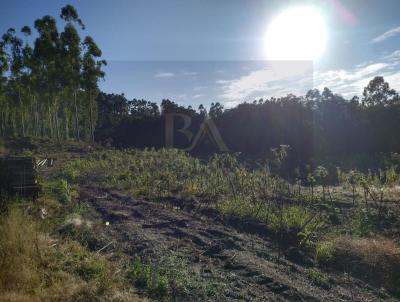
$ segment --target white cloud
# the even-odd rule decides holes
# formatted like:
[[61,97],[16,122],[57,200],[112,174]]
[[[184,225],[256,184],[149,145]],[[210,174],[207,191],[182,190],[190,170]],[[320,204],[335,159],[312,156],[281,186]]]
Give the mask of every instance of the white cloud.
[[240,104],[241,103],[243,102],[241,101],[235,100],[237,101],[228,101],[224,102],[224,107],[228,109],[233,108]]
[[174,73],[168,72],[160,72],[156,74],[155,77],[158,78],[167,78],[174,77]]
[[231,81],[227,80],[225,80],[219,79],[221,80],[216,80],[216,83],[218,84],[225,85],[223,84],[227,84]]
[[192,97],[195,99],[205,96],[202,94],[197,94]]
[[400,50],[397,50],[393,52],[384,56],[384,59],[391,61],[395,61],[400,60]]
[[393,28],[378,36],[371,40],[371,43],[378,43],[383,41],[387,39],[396,35],[400,34],[400,25],[399,27]]
[[299,81],[312,78],[312,63],[303,61],[293,62],[272,62],[271,65],[266,68],[253,71],[237,79],[229,80],[217,80],[216,82],[222,89],[221,97],[229,102],[245,99],[270,96],[276,94],[283,95],[285,92],[290,93],[296,93],[297,91]]
[[186,72],[183,72],[183,75],[188,76],[194,76],[198,74],[198,72],[190,71]]
[[193,89],[193,91],[200,91],[208,88],[206,87],[208,86],[195,86]]
[[352,69],[346,70],[333,70],[322,72],[314,72],[314,87],[321,89],[327,87],[336,93],[338,93],[348,98],[356,95],[360,96],[362,94],[363,90],[375,76],[383,76],[393,89],[400,90],[400,76],[398,72],[400,65],[399,61],[393,60],[394,56],[399,55],[400,51],[396,51],[391,54],[383,56],[379,60],[379,62],[370,62],[367,64],[361,64]]
[[235,106],[244,100],[251,101],[258,98],[281,97],[291,93],[297,95],[304,95],[310,88],[317,88],[321,90],[325,87],[327,87],[334,92],[342,95],[347,98],[351,98],[355,95],[361,96],[364,88],[376,76],[383,76],[390,86],[400,92],[400,49],[389,54],[383,55],[375,61],[368,61],[357,65],[349,69],[336,69],[324,71],[313,71],[309,69],[304,65],[296,65],[292,63],[284,65],[274,65],[270,68],[261,69],[252,71],[236,79],[230,80],[220,79],[215,82],[221,90],[220,97],[225,100],[224,105],[229,108]]

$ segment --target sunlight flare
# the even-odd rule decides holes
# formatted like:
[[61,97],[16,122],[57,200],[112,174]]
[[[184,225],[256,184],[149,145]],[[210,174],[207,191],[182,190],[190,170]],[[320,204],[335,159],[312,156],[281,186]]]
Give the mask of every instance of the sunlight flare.
[[265,38],[267,58],[271,60],[317,60],[323,53],[327,39],[326,28],[324,20],[317,10],[310,7],[294,7],[286,10],[279,14],[269,25]]

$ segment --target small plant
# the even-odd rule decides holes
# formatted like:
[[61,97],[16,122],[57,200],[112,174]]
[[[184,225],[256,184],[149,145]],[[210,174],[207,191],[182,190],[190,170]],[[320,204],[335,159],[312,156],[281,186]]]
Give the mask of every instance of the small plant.
[[353,205],[355,204],[356,200],[356,196],[357,186],[359,185],[362,178],[362,175],[356,170],[350,170],[348,174],[346,175],[346,179],[347,183],[351,186],[352,192],[352,199]]
[[314,199],[314,189],[316,184],[316,180],[313,174],[311,173],[310,172],[307,176],[307,181],[311,189],[311,198],[313,202]]
[[320,263],[326,264],[331,262],[334,258],[334,244],[331,242],[322,241],[317,244],[315,250],[315,256],[316,260]]
[[396,172],[396,167],[393,165],[391,165],[387,170],[386,168],[385,175],[385,184],[388,186],[394,186],[394,185],[398,180],[398,176]]
[[317,214],[313,213],[305,208],[300,207],[296,206],[291,206],[283,208],[279,211],[276,212],[271,215],[271,220],[269,225],[273,232],[277,234],[285,234],[285,240],[289,243],[295,244],[299,246],[307,245],[310,243],[311,237],[314,233],[318,232],[322,227],[324,223]]
[[327,217],[330,222],[331,223],[336,225],[340,224],[340,212],[341,214],[340,208],[335,207],[331,206],[329,206],[327,210]]
[[62,203],[67,203],[71,202],[73,198],[77,196],[77,192],[70,186],[67,180],[63,179],[62,178],[59,182],[57,190],[58,196],[59,201]]
[[[327,178],[329,174],[327,169],[324,167],[320,165],[315,169],[314,174],[315,179],[320,186],[321,184],[323,191],[323,199],[325,202],[326,198],[326,192],[327,182]],[[329,191],[328,192],[329,194]]]
[[330,279],[325,276],[320,272],[314,269],[308,269],[307,271],[307,275],[310,280],[316,285],[325,288],[329,288],[330,286]]
[[131,266],[128,271],[128,277],[137,287],[142,288],[149,292],[150,295],[160,298],[164,297],[168,294],[169,288],[167,277],[158,270],[156,266],[143,263],[140,258],[136,258]]
[[100,290],[105,290],[111,286],[109,277],[108,272],[109,269],[107,263],[104,259],[97,257],[93,254],[86,253],[82,260],[77,260],[75,264],[76,268],[76,272],[83,280],[88,281],[94,281],[97,285]]
[[351,222],[351,226],[352,232],[355,235],[360,236],[364,236],[369,234],[374,228],[373,218],[371,214],[370,214],[368,210],[363,208],[363,209],[358,210],[355,214]]
[[210,283],[208,285],[207,283],[206,289],[206,293],[208,297],[215,297],[218,291],[218,286],[214,284]]

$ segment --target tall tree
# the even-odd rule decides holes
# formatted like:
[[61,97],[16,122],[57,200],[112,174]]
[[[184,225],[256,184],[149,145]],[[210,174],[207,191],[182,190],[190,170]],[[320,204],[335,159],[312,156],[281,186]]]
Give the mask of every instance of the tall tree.
[[386,82],[382,76],[378,76],[369,82],[368,86],[364,88],[362,101],[364,105],[371,106],[381,105],[386,106],[394,103],[399,102],[399,95],[395,90],[390,88],[389,84]]
[[107,64],[105,60],[100,60],[97,58],[101,57],[102,53],[93,39],[88,35],[84,40],[83,44],[85,53],[84,52],[82,65],[81,84],[87,99],[87,105],[89,109],[89,116],[90,140],[94,142],[94,136],[95,126],[97,118],[97,108],[95,100],[99,92],[98,85],[99,79],[104,78],[105,73],[102,69],[102,66]]
[[70,107],[68,103],[69,98],[72,96],[73,102],[75,137],[79,140],[80,138],[78,104],[78,96],[80,85],[80,71],[82,66],[82,62],[80,40],[79,33],[73,24],[77,24],[84,30],[84,26],[77,12],[73,6],[68,5],[63,7],[61,11],[60,17],[67,22],[63,32],[61,34],[61,45],[64,70],[63,71],[63,77],[62,81],[66,91],[65,96],[64,116],[66,137],[69,138],[69,128],[68,124],[71,105]]
[[8,64],[7,57],[4,44],[0,41],[0,120],[1,118],[0,124],[1,122],[0,129],[0,134],[4,136],[6,134],[7,124],[6,126],[7,120],[6,122],[7,114],[7,105],[5,92],[6,88],[7,80],[6,73],[8,70]]
[[[9,61],[10,71],[10,75],[8,83],[10,88],[9,92],[10,92],[9,96],[13,103],[12,102],[11,106],[14,112],[13,116],[14,120],[13,124],[14,128],[13,130],[22,135],[25,136],[25,110],[23,102],[23,88],[22,84],[23,70],[24,67],[22,47],[23,43],[22,40],[17,37],[15,29],[11,28],[3,35],[3,44],[9,46],[10,52]],[[19,118],[17,118],[17,113],[19,113]]]
[[38,65],[39,73],[39,87],[42,92],[41,94],[42,110],[47,109],[46,112],[42,112],[43,118],[47,117],[49,135],[60,140],[59,123],[59,105],[60,93],[62,89],[60,81],[62,66],[60,55],[60,36],[57,28],[55,19],[50,16],[44,16],[44,17],[35,21],[35,26],[40,36],[35,40],[34,55],[35,59]]

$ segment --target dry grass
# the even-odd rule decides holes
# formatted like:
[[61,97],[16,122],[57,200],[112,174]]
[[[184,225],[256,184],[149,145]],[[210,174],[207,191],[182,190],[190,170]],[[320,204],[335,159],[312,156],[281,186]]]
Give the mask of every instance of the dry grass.
[[39,266],[41,265],[41,252],[44,248],[45,243],[36,231],[35,224],[22,214],[20,210],[13,208],[0,222],[0,235],[1,239],[0,246],[0,288],[4,291],[11,291],[32,293],[40,284]]
[[396,295],[400,295],[400,248],[393,240],[382,238],[357,238],[346,236],[341,236],[333,241],[334,255],[334,259],[350,272],[371,283],[377,286],[383,286]]
[[0,216],[0,301],[18,302],[31,301],[136,301],[143,301],[136,296],[129,284],[123,281],[122,276],[116,275],[113,265],[102,256],[88,251],[76,242],[68,240],[64,242],[59,242],[56,246],[52,245],[51,238],[38,231],[37,222],[28,216],[19,208],[12,207],[7,214]]

